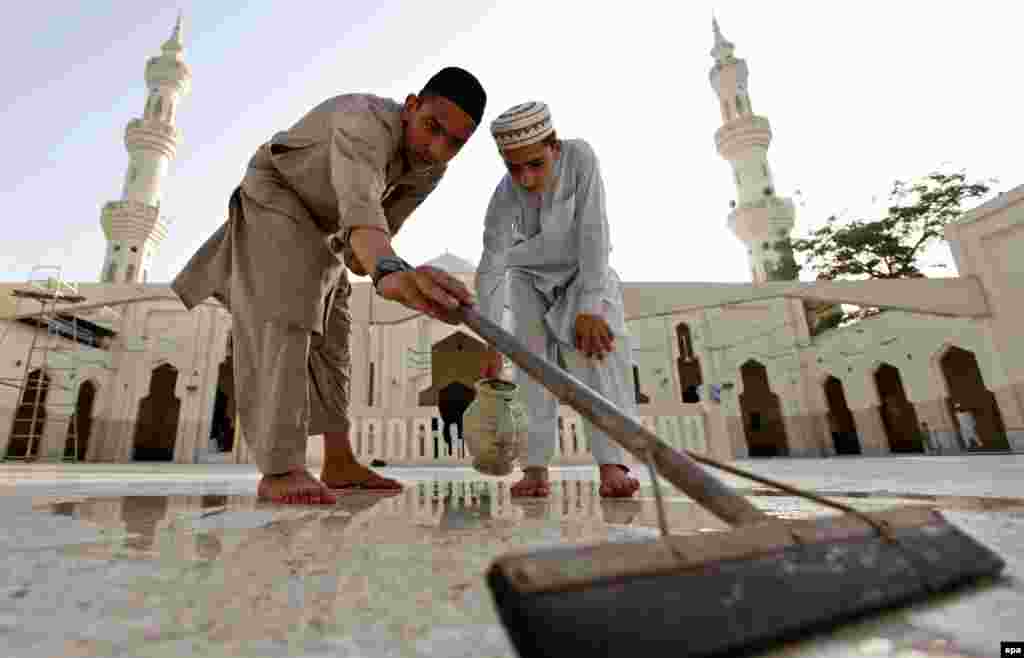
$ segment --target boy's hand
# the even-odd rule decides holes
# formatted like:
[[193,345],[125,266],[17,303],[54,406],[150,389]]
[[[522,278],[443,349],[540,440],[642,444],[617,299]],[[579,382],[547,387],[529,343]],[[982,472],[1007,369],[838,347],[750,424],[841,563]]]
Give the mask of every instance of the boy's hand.
[[606,321],[601,316],[584,313],[579,313],[576,318],[575,327],[576,349],[584,354],[589,358],[597,358],[602,361],[606,354],[614,350],[614,335]]
[[482,355],[481,364],[481,372],[482,378],[488,379],[497,378],[501,371],[503,364],[503,358],[500,352],[492,348]]

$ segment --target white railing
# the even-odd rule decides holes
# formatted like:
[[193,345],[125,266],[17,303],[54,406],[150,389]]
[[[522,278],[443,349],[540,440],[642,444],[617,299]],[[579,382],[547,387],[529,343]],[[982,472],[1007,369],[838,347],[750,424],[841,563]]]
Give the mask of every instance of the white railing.
[[[471,465],[472,459],[459,439],[457,428],[453,425],[450,433],[452,439],[451,454],[443,436],[441,415],[436,412],[429,415],[407,416],[354,416],[352,420],[351,441],[356,456],[363,463],[379,460],[391,465]],[[691,450],[703,454],[709,454],[709,441],[704,415],[692,414],[641,416],[642,424],[664,441],[675,448]],[[560,414],[559,440],[556,445],[554,465],[592,464],[589,442],[581,416],[569,411]],[[633,463],[632,457],[627,457],[627,461]]]

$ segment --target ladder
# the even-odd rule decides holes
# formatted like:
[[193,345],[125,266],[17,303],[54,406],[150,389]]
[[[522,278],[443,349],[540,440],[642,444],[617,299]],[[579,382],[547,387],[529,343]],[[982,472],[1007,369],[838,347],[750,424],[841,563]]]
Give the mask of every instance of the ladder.
[[[64,281],[61,266],[38,266],[33,269],[26,286],[12,291],[20,307],[22,301],[39,303],[39,315],[32,320],[38,327],[33,330],[22,378],[5,378],[0,384],[18,388],[18,395],[3,461],[36,461],[40,459],[75,462],[85,456],[79,454],[77,418],[77,398],[80,337],[77,315],[64,320],[59,310],[60,304],[73,304],[85,301],[74,284]],[[58,422],[67,428],[64,450],[48,455],[39,455],[46,424]],[[55,389],[72,395],[62,395],[60,399],[47,401]],[[31,409],[31,418],[24,418],[20,412],[28,405]]]

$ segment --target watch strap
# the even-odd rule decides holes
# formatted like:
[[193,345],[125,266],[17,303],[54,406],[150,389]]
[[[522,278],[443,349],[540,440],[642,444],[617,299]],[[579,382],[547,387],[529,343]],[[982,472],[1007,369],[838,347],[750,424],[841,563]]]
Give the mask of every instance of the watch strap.
[[390,256],[385,256],[378,259],[375,269],[372,275],[372,280],[374,288],[376,289],[380,279],[389,274],[397,272],[407,271],[411,271],[415,269],[408,263],[401,258]]

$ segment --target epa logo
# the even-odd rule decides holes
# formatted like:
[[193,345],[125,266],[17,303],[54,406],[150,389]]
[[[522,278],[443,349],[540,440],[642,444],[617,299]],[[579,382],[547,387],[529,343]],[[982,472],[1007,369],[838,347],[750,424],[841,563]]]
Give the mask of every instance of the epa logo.
[[1024,643],[1012,642],[1014,643],[1001,643],[1001,655],[1005,657],[1012,656],[1024,656]]

